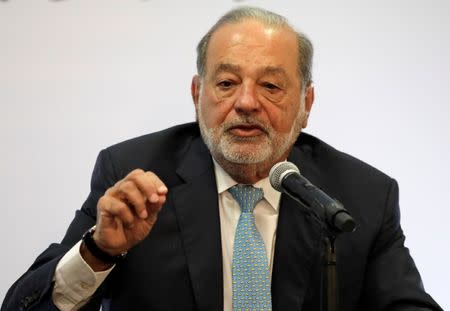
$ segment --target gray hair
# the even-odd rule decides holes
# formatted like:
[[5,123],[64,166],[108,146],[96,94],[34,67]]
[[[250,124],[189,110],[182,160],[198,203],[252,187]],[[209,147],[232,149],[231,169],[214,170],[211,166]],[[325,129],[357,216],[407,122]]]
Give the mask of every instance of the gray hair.
[[223,15],[201,39],[197,46],[197,71],[200,76],[204,78],[206,64],[207,50],[211,37],[216,30],[225,24],[233,24],[241,22],[247,19],[252,19],[260,22],[265,25],[276,28],[286,27],[290,29],[296,34],[298,43],[298,71],[302,84],[303,89],[310,85],[312,81],[312,69],[313,45],[306,35],[295,30],[289,23],[285,17],[264,9],[252,7],[241,7],[232,10]]

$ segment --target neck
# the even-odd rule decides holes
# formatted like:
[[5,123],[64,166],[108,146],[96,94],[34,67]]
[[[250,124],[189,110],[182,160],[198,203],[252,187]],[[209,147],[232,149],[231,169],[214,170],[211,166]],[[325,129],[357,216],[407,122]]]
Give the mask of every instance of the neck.
[[260,163],[250,164],[246,164],[236,163],[230,162],[221,156],[215,156],[214,158],[219,165],[233,178],[236,182],[244,184],[253,184],[269,176],[269,172],[273,165],[281,161],[284,161],[287,157],[288,151],[287,153],[280,158],[281,159],[267,161]]

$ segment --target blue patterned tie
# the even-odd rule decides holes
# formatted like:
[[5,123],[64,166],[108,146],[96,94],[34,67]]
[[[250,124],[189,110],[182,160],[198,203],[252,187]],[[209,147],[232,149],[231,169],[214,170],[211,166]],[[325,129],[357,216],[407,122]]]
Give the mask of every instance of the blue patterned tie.
[[239,204],[241,208],[241,213],[236,230],[233,250],[232,271],[233,311],[248,310],[272,310],[271,295],[270,274],[265,245],[255,225],[255,218],[253,214],[253,210],[257,203],[263,199],[263,190],[249,185],[238,184],[228,190]]

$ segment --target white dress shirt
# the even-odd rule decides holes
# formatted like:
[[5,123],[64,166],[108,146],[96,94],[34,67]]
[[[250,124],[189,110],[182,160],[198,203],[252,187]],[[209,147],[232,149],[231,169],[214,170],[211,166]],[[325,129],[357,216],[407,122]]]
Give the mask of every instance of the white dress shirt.
[[[55,283],[52,295],[53,302],[61,311],[68,311],[77,310],[87,303],[93,294],[106,278],[114,267],[102,272],[94,272],[81,256],[79,250],[81,242],[78,242],[59,262],[56,269],[54,279]],[[235,232],[241,211],[238,204],[227,190],[237,184],[214,160],[214,168],[219,198],[219,206],[223,267],[224,311],[232,311],[232,282],[231,267]],[[264,199],[257,204],[254,211],[256,226],[260,233],[265,245],[270,266],[270,274],[272,274],[273,257],[276,237],[276,229],[278,218],[279,202],[281,194],[272,188],[267,177],[254,184],[255,187],[262,188],[264,192]]]

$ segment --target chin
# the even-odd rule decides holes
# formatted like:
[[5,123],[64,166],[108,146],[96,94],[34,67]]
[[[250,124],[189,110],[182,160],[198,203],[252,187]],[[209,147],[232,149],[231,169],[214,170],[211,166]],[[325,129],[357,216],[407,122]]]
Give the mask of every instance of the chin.
[[271,148],[257,148],[253,145],[250,146],[242,147],[243,146],[235,147],[222,148],[221,149],[219,145],[219,151],[226,160],[233,163],[238,164],[257,164],[265,162],[271,158],[272,152]]

